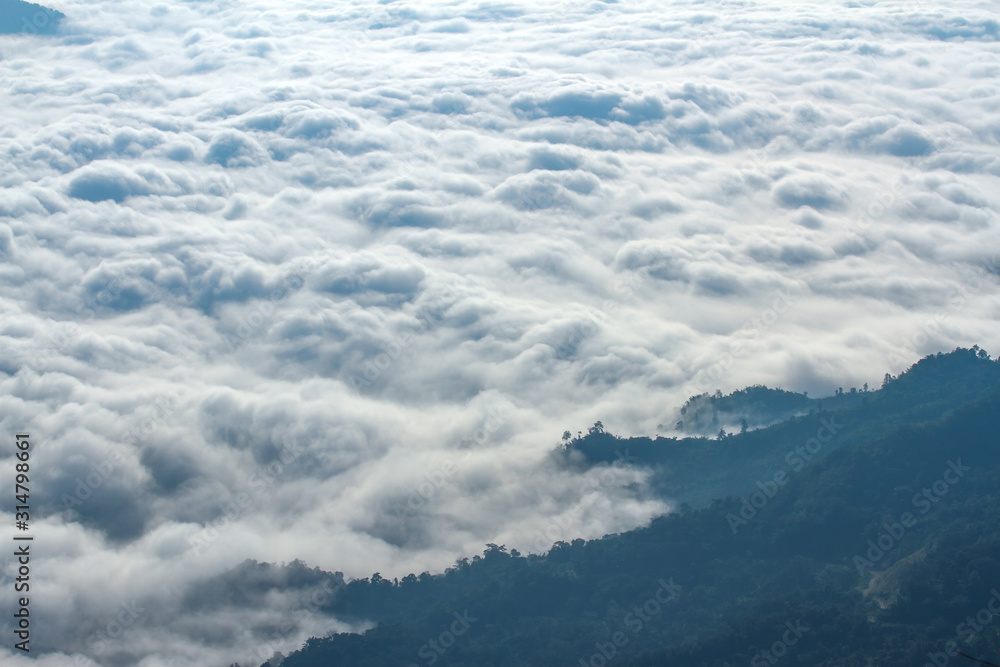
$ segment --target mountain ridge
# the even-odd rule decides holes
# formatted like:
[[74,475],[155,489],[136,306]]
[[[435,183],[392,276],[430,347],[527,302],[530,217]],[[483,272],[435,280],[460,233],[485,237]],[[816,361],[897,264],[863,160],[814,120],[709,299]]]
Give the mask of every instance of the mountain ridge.
[[60,24],[66,17],[62,12],[34,3],[25,2],[21,0],[0,0],[0,34],[53,34],[57,32]]
[[[865,405],[797,417],[782,428],[807,433],[825,427],[840,430],[836,416],[855,410],[862,416],[890,407],[894,416],[884,429],[858,429],[849,443],[833,448],[772,487],[765,485],[756,497],[729,495],[698,509],[686,507],[634,530],[589,541],[557,542],[545,555],[524,555],[493,543],[472,560],[460,559],[443,574],[342,581],[319,612],[342,619],[366,619],[376,626],[367,631],[312,639],[281,662],[285,666],[417,664],[500,666],[605,664],[614,667],[684,664],[689,667],[766,663],[779,648],[787,665],[924,664],[953,645],[973,654],[1000,645],[1000,623],[957,630],[968,614],[976,614],[988,600],[979,592],[1000,586],[1000,538],[994,529],[1000,519],[1000,452],[994,432],[1000,409],[1000,382],[970,381],[969,377],[994,378],[996,363],[976,350],[957,350],[947,355],[927,357],[879,392],[896,387]],[[457,614],[476,619],[444,649],[434,638],[445,637]],[[947,386],[962,379],[979,394],[954,406]],[[665,583],[680,588],[676,598],[651,604]],[[788,623],[803,629],[793,645],[781,643]],[[735,447],[736,437],[719,441],[697,440]],[[928,419],[896,423],[919,413]]]

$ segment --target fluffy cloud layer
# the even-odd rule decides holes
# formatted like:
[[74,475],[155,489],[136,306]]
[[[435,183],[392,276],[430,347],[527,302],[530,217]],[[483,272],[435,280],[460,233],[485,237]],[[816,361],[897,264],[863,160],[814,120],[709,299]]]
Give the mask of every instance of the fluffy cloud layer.
[[[1000,97],[997,25],[986,2],[943,8],[924,3],[664,3],[167,2],[154,5],[126,1],[54,3],[67,17],[59,36],[8,36],[0,45],[0,91],[6,120],[0,133],[0,416],[5,434],[27,429],[35,438],[32,503],[39,541],[33,575],[44,583],[33,600],[43,663],[170,665],[223,664],[271,644],[267,630],[298,610],[294,587],[254,603],[192,607],[186,592],[246,559],[306,562],[353,576],[438,571],[490,541],[534,552],[554,541],[630,529],[669,508],[647,495],[638,472],[561,470],[548,457],[563,429],[580,430],[599,418],[614,433],[653,433],[690,394],[760,382],[817,393],[878,380],[931,351],[976,343],[996,349]],[[335,619],[295,613],[296,623],[275,645],[286,651],[310,635],[351,628]],[[100,645],[93,637],[132,602],[144,610],[120,637]]]

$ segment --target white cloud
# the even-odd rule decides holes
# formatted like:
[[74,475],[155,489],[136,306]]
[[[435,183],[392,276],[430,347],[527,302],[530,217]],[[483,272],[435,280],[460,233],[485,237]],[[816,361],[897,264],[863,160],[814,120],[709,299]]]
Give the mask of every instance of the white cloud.
[[[746,350],[713,385],[725,390],[759,382],[818,393],[880,379],[892,360],[975,343],[996,349],[997,141],[996,33],[988,2],[941,8],[918,3],[828,4],[492,3],[190,3],[86,2],[54,2],[67,17],[63,35],[3,37],[0,88],[6,123],[0,131],[0,413],[4,432],[27,427],[36,439],[36,521],[49,549],[37,559],[43,651],[86,654],[104,666],[124,656],[145,667],[233,662],[244,647],[268,645],[247,628],[280,624],[295,605],[279,595],[245,610],[233,604],[184,618],[182,592],[250,558],[275,562],[297,559],[351,576],[438,571],[490,541],[532,551],[545,542],[627,530],[665,510],[633,472],[593,488],[594,475],[560,470],[548,456],[561,434],[601,419],[614,433],[648,433],[700,386],[697,379],[739,339]],[[100,654],[88,640],[96,626],[133,598],[156,609]],[[303,616],[280,650],[345,624],[316,614]],[[794,304],[754,336],[745,327],[782,297]],[[418,490],[455,459],[455,472],[425,497]],[[420,510],[400,517],[394,508],[416,497]],[[196,554],[192,541],[227,527]],[[241,493],[251,502],[228,520]]]

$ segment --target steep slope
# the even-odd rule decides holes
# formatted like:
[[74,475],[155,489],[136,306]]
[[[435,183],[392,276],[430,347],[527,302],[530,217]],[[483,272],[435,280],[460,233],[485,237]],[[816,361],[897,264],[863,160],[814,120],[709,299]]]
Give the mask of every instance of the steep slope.
[[[1000,497],[1000,449],[996,432],[1000,397],[995,382],[989,395],[928,422],[869,429],[869,440],[836,448],[754,496],[720,500],[703,509],[661,517],[642,529],[589,542],[558,543],[546,556],[523,556],[492,544],[471,562],[463,560],[443,575],[409,576],[398,582],[375,577],[341,585],[323,610],[340,618],[364,618],[379,622],[371,631],[313,640],[284,661],[285,667],[394,664],[441,665],[701,665],[772,664],[777,655],[787,665],[890,665],[931,663],[954,645],[984,655],[1000,643],[1000,616],[970,625],[1000,586]],[[899,414],[935,414],[952,401],[947,389],[928,387],[953,371],[943,356],[914,369],[879,401]],[[782,426],[816,434],[831,417],[813,414]],[[967,368],[991,362],[977,358]]]
[[15,0],[0,0],[0,34],[52,34],[56,32],[61,21],[65,19],[65,15],[58,11],[36,4]]
[[[991,361],[986,353],[976,349],[960,349],[927,357],[877,391],[846,393],[809,402],[809,414],[793,417],[770,427],[717,439],[697,438],[619,438],[598,429],[568,443],[563,453],[567,461],[586,466],[613,462],[627,454],[629,461],[652,468],[655,472],[651,482],[660,495],[674,501],[702,508],[718,497],[750,493],[780,470],[792,476],[807,462],[841,447],[857,446],[902,425],[934,420],[981,397],[1000,385],[1000,364]],[[745,396],[754,396],[758,402],[781,397],[768,411],[776,411],[793,400],[771,389],[751,388]],[[834,436],[817,448],[815,443],[804,453],[800,452],[821,428],[823,419],[832,420],[837,428]],[[744,396],[744,392],[734,392],[731,396]],[[725,397],[711,401],[725,402]]]

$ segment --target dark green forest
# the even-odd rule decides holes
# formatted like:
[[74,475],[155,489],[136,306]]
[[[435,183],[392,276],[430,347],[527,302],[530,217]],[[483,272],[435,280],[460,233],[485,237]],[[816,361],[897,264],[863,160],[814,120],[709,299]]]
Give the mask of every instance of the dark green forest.
[[[881,388],[841,391],[822,399],[757,386],[726,396],[693,397],[686,407],[744,422],[743,432],[684,438],[618,438],[597,424],[576,438],[568,437],[553,454],[566,466],[607,466],[621,460],[650,469],[653,489],[678,508],[643,528],[590,541],[556,542],[545,555],[524,555],[496,544],[440,574],[412,574],[397,581],[374,576],[354,581],[295,562],[282,567],[248,561],[217,585],[270,586],[277,580],[315,586],[326,583],[331,591],[317,610],[344,619],[366,620],[378,624],[367,632],[315,638],[280,663],[286,667],[419,665],[462,667],[565,666],[617,667],[779,665],[858,667],[978,664],[958,653],[1000,663],[1000,450],[996,428],[1000,419],[1000,365],[981,349],[962,349],[926,357],[898,377],[887,376]],[[770,421],[777,414],[783,420],[754,430],[750,425]],[[209,597],[216,593],[208,585],[199,594]]]
[[0,0],[0,34],[52,34],[56,32],[65,15],[60,12],[40,5],[19,0]]

